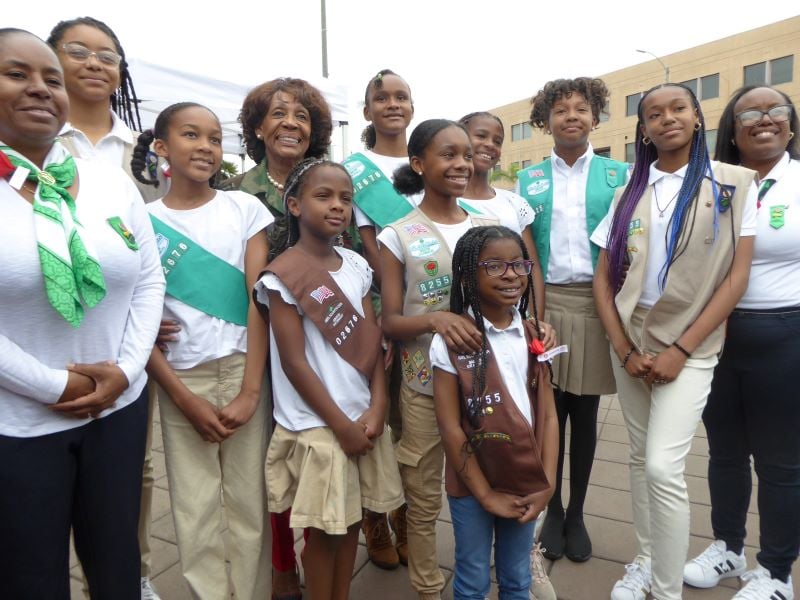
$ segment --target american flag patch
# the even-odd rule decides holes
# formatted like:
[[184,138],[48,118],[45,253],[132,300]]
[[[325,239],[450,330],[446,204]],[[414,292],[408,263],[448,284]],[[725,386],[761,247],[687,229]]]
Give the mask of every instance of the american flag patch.
[[320,304],[321,304],[327,299],[334,296],[334,292],[325,286],[323,285],[310,292],[310,296]]
[[531,177],[543,177],[544,175],[544,171],[540,169],[536,169],[531,172]]
[[429,232],[429,230],[424,224],[420,223],[412,223],[414,224],[405,225],[404,228],[405,232],[410,235],[416,235]]

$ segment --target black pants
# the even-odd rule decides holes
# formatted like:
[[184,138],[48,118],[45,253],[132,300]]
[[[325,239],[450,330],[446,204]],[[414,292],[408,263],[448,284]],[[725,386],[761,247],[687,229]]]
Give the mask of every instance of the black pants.
[[148,404],[140,399],[107,417],[67,431],[31,438],[0,437],[0,598],[20,600],[69,600],[69,533],[72,526],[76,550],[86,575],[92,600],[140,600],[140,559],[137,535]]
[[800,308],[774,311],[734,311],[728,322],[727,339],[721,360],[715,371],[710,395],[703,415],[708,437],[710,458],[708,475],[712,507],[711,518],[715,538],[724,540],[731,551],[740,552],[746,535],[745,522],[752,488],[750,462],[752,454],[758,481],[758,505],[760,520],[760,550],[756,560],[775,577],[786,581],[800,549],[800,387],[797,382],[800,371]]

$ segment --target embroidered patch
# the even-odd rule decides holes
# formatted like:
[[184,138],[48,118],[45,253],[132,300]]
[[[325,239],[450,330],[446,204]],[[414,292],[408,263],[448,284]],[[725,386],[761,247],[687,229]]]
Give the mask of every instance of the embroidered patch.
[[413,242],[409,245],[409,252],[413,258],[425,258],[431,256],[439,251],[441,246],[440,242],[436,238],[432,238],[424,237],[426,238],[421,238]]
[[321,304],[327,299],[334,296],[334,292],[328,288],[324,284],[312,291],[309,295],[320,304]]
[[342,312],[343,306],[343,302],[339,302],[329,307],[328,312],[324,319],[325,325],[329,325],[331,327],[336,327],[344,316]]
[[417,377],[421,384],[424,386],[428,384],[431,381],[432,377],[427,367],[423,367],[417,374]]
[[724,212],[730,208],[731,202],[736,189],[736,186],[728,184],[720,184],[717,201],[720,212]]
[[407,234],[412,236],[421,234],[425,233],[429,233],[427,226],[421,223],[412,223],[404,226],[404,230]]
[[427,292],[449,288],[452,282],[450,275],[442,275],[442,276],[433,278],[419,283],[419,289],[422,294]]
[[544,171],[540,169],[535,169],[530,172],[530,176],[533,177],[543,177],[544,175]]
[[543,179],[532,182],[526,189],[528,195],[537,195],[546,192],[550,187],[550,181],[547,179]]
[[169,247],[169,239],[161,233],[156,233],[155,238],[157,247],[160,257],[164,258],[163,257]]
[[406,382],[410,382],[416,375],[414,368],[409,364],[408,364],[403,367],[403,375],[406,381]]
[[[139,249],[139,248],[134,235],[126,226],[119,216],[108,218],[107,221],[114,231],[117,232],[126,244],[128,248],[135,251]],[[48,172],[47,175],[51,175]]]
[[641,227],[641,219],[635,219],[629,223],[629,227],[628,236],[636,235],[640,235],[644,234],[644,228]]
[[361,163],[355,160],[349,162],[344,164],[346,169],[352,178],[358,177],[363,173],[366,167]]
[[774,205],[770,207],[770,216],[769,225],[774,229],[779,229],[785,225],[785,212],[788,206],[784,205]]
[[438,271],[438,261],[432,260],[426,263],[422,266],[427,274],[432,277],[437,275]]
[[413,363],[415,367],[420,368],[425,364],[425,359],[423,354],[421,350],[417,350],[413,356]]

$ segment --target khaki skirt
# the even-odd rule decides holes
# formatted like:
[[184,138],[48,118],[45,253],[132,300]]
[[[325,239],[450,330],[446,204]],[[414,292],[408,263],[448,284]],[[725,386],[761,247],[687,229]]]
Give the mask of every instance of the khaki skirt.
[[382,514],[403,505],[404,498],[399,471],[388,428],[374,441],[374,448],[362,457],[346,457],[330,427],[320,427],[294,432],[276,425],[268,450],[266,464],[269,512],[280,513],[291,507],[290,525],[294,528],[314,527],[333,535],[346,533],[348,527],[362,520],[362,507]]
[[556,357],[553,362],[554,377],[561,389],[575,395],[601,395],[617,393],[610,361],[609,343],[603,326],[597,313],[592,293],[592,283],[579,283],[564,285],[546,285],[546,307],[545,320],[554,327],[559,343],[568,345],[570,351]]

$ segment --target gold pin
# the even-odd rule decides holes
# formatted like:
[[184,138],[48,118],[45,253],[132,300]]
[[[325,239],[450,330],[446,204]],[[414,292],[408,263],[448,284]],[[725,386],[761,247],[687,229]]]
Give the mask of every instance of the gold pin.
[[487,407],[485,410],[486,414],[488,415],[492,415],[494,411],[492,407]]

